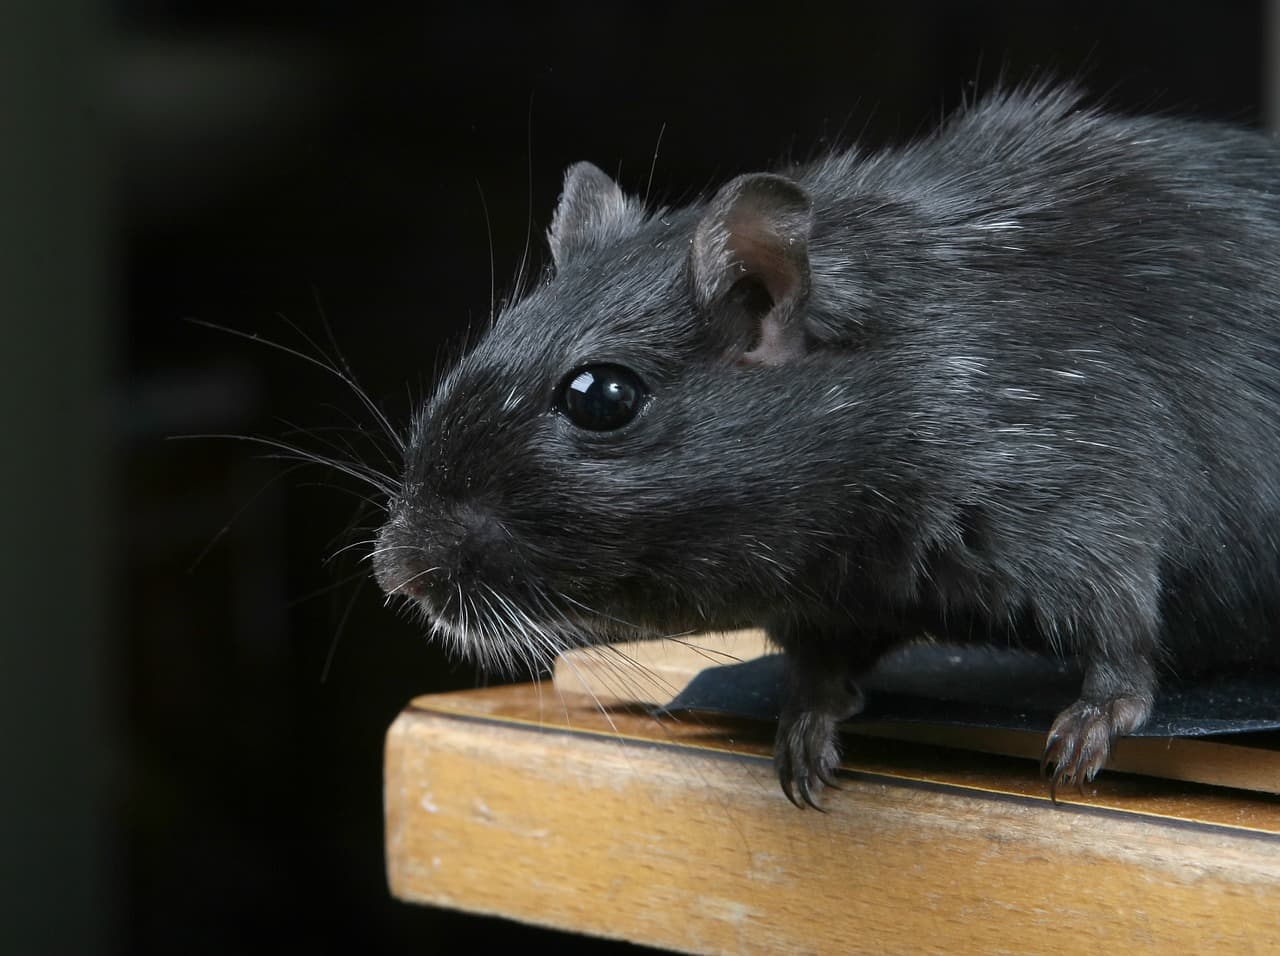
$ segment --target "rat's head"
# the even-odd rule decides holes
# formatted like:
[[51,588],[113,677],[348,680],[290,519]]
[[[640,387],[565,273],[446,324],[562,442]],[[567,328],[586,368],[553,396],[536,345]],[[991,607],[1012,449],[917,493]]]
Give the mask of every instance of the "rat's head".
[[547,283],[500,315],[484,338],[448,373],[414,423],[401,488],[391,503],[374,558],[378,580],[387,594],[407,598],[456,650],[492,665],[509,665],[572,643],[746,623],[787,588],[788,557],[774,530],[805,522],[777,437],[795,400],[780,375],[806,357],[802,314],[808,293],[809,200],[797,185],[776,176],[747,176],[732,182],[706,204],[675,212],[648,213],[597,168],[583,163],[570,169],[549,236],[556,271]]

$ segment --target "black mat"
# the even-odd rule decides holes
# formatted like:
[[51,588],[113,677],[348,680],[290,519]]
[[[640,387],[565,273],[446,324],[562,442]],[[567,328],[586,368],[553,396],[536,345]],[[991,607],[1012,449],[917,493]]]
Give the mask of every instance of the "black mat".
[[[1045,732],[1058,712],[1077,699],[1081,680],[1079,671],[1071,665],[1021,652],[917,643],[886,657],[860,684],[867,696],[867,708],[858,719],[972,726]],[[1280,730],[1280,676],[1217,677],[1200,682],[1164,683],[1151,719],[1135,737],[1199,736]],[[772,721],[778,714],[784,677],[783,656],[771,655],[751,661],[706,669],[663,709],[711,711]]]

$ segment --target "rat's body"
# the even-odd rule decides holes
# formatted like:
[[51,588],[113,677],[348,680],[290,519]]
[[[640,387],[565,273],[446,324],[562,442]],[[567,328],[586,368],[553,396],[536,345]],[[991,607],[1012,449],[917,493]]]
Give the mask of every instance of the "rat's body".
[[1121,118],[1079,107],[1073,93],[1043,88],[992,96],[917,145],[869,157],[847,152],[785,173],[739,177],[706,203],[650,215],[592,166],[573,167],[551,231],[556,276],[510,310],[447,377],[413,429],[402,495],[392,503],[375,561],[384,589],[416,599],[438,632],[466,653],[500,663],[570,643],[760,624],[790,657],[793,685],[779,725],[777,762],[784,789],[808,803],[835,766],[835,724],[861,706],[852,678],[923,629],[949,641],[1014,642],[1079,658],[1086,672],[1080,701],[1057,719],[1045,750],[1056,784],[1084,781],[1104,765],[1112,737],[1138,728],[1149,714],[1160,673],[1239,665],[1280,667],[1280,147],[1261,134],[1178,120]]

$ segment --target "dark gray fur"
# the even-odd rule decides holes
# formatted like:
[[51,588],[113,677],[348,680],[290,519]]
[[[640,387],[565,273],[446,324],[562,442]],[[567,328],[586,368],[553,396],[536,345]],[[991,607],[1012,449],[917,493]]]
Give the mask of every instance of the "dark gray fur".
[[[792,689],[778,728],[777,766],[787,795],[809,804],[835,767],[836,722],[861,706],[854,679],[888,649],[925,631],[956,642],[1013,643],[1079,657],[1086,674],[1080,700],[1057,719],[1045,750],[1054,785],[1081,784],[1104,766],[1112,739],[1146,720],[1161,671],[1184,676],[1209,668],[1280,665],[1280,145],[1260,133],[1171,118],[1126,118],[1083,105],[1074,90],[1043,86],[992,94],[919,143],[871,156],[852,150],[774,175],[739,177],[710,199],[682,209],[647,212],[594,166],[572,167],[551,234],[555,276],[498,317],[489,334],[449,373],[414,424],[402,491],[392,502],[374,565],[385,590],[410,597],[461,652],[501,666],[577,642],[761,624],[791,659]],[[572,369],[604,361],[636,370],[652,394],[641,415],[617,432],[583,432],[555,410],[561,383]]]

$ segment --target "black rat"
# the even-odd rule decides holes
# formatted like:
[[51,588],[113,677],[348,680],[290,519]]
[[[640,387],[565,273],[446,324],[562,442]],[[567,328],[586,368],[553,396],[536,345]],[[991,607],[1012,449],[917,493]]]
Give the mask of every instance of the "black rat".
[[885,652],[925,633],[956,643],[1013,644],[1079,659],[1084,675],[1080,698],[1052,723],[1044,755],[1054,786],[1085,783],[1104,766],[1113,738],[1139,728],[1150,714],[1161,673],[1280,665],[1280,144],[1260,133],[1169,117],[1128,118],[1087,104],[1075,89],[1043,84],[994,92],[916,143],[872,155],[855,148],[775,173],[744,174],[687,208],[648,210],[591,164],[572,166],[548,234],[555,267],[538,288],[500,313],[485,336],[445,376],[412,425],[403,475],[372,559],[384,591],[407,599],[454,650],[496,667],[537,660],[562,647],[707,629],[762,626],[789,660],[789,688],[777,731],[776,770],[791,801],[811,805],[837,765],[837,723],[862,707],[856,680]]

